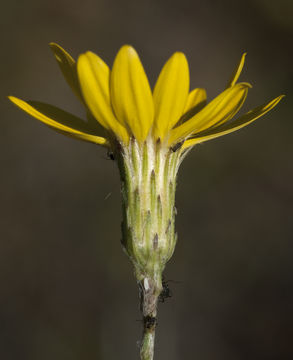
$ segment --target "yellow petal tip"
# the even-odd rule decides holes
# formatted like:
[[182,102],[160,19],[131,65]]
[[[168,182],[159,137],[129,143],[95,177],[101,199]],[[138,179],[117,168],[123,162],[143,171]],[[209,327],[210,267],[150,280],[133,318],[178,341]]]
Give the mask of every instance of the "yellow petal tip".
[[248,52],[244,52],[242,55],[240,60],[233,72],[231,77],[227,85],[227,88],[235,85],[236,84],[244,66],[245,60],[247,53]]
[[182,56],[186,57],[184,53],[180,51],[176,51],[174,54],[174,55],[181,56]]
[[88,58],[86,57],[92,55],[92,52],[88,51],[87,52],[80,54],[77,59],[77,67],[79,67],[81,62],[85,61],[84,59]]
[[126,45],[123,45],[120,49],[118,53],[122,53],[120,52],[127,54],[127,56],[133,56],[137,57],[138,55],[134,47],[128,44],[124,44]]
[[283,94],[275,98],[275,102],[276,102],[275,106],[285,97],[287,96]]
[[175,59],[181,61],[179,60],[183,61],[182,60],[186,62],[187,62],[187,60],[186,56],[183,52],[179,51],[177,51],[174,53],[173,54],[170,59],[174,60]]
[[50,42],[49,45],[50,48],[54,53],[57,49],[57,51],[59,50],[63,51],[62,47],[56,43],[54,42]]
[[242,85],[244,87],[252,88],[253,87],[250,83],[246,82],[241,82],[243,83],[238,83],[238,85]]
[[96,55],[94,52],[90,51],[86,51],[86,52],[79,55],[77,59],[77,63],[80,59],[86,58],[88,56],[94,56],[92,55],[96,56]]
[[125,44],[121,46],[121,49],[134,50],[135,51],[134,47],[132,45],[128,44]]
[[6,97],[8,98],[8,99],[15,104],[17,104],[18,103],[20,99],[19,99],[16,97],[10,95]]

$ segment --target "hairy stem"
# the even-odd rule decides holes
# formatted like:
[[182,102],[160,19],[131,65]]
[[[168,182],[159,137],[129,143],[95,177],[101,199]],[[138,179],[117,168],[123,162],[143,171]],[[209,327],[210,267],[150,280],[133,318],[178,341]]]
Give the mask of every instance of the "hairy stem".
[[140,354],[141,360],[153,360],[154,356],[155,333],[157,322],[157,308],[158,298],[160,294],[162,289],[161,278],[153,280],[153,279],[144,278],[144,280],[139,283],[140,297],[140,307],[143,318],[143,333],[140,350]]

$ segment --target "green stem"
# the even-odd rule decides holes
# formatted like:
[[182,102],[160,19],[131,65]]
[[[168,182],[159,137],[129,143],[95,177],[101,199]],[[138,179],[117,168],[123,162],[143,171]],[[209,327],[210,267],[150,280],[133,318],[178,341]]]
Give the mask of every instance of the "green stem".
[[155,331],[155,327],[150,329],[145,327],[144,328],[143,336],[140,353],[141,360],[153,360],[154,356],[154,351]]

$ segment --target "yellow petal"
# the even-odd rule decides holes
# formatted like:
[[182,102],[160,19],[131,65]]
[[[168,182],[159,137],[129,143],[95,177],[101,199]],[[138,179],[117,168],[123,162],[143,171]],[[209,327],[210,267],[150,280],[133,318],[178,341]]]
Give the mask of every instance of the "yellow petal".
[[202,103],[206,103],[207,97],[206,90],[202,88],[196,88],[190,92],[187,98],[186,107],[185,105],[184,113],[188,112],[189,111],[193,108],[197,106]]
[[[107,141],[105,138],[92,134],[90,129],[87,129],[87,124],[80,119],[62,110],[51,105],[37,102],[27,102],[12,96],[8,96],[9,100],[13,102],[17,106],[24,111],[47,125],[52,128],[56,130],[72,137],[102,145],[106,145]],[[70,126],[66,125],[70,123]]]
[[195,89],[189,93],[183,115],[182,116],[176,125],[175,124],[176,127],[180,125],[191,118],[197,113],[205,106],[206,106],[206,101],[207,97],[205,89],[199,88]]
[[83,101],[82,95],[81,93],[77,75],[76,64],[75,60],[60,46],[57,44],[52,42],[49,45],[61,70],[68,84],[71,88],[75,94],[80,100],[82,103]]
[[110,144],[106,138],[95,136],[89,134],[83,133],[75,133],[67,131],[59,130],[52,127],[55,130],[59,133],[61,134],[75,139],[84,141],[89,142],[107,147],[108,149],[110,146]]
[[235,105],[233,109],[224,117],[218,120],[213,122],[212,126],[211,127],[209,122],[205,127],[204,125],[201,130],[202,131],[212,127],[213,128],[220,125],[225,123],[232,119],[239,110],[240,110],[244,103],[247,97],[248,91],[248,86],[243,93],[243,95],[239,94],[238,100],[237,101],[237,97],[233,98],[233,101]]
[[234,86],[227,89],[219,95],[192,118],[181,125],[172,130],[169,142],[170,145],[198,132],[202,131],[213,126],[213,125],[227,121],[240,109],[247,94],[248,88],[252,86],[247,83],[239,83]]
[[131,46],[125,45],[119,51],[115,59],[111,75],[111,99],[113,108],[118,120],[128,128],[139,142],[143,142],[146,138],[153,123],[153,103],[151,89],[146,75],[137,53]]
[[183,113],[185,108],[189,90],[189,70],[187,60],[184,54],[176,51],[166,63],[161,71],[161,72],[155,86],[153,96],[155,109],[154,132],[154,136],[163,140],[170,130],[179,120]]
[[183,146],[183,148],[187,148],[196,144],[222,136],[240,129],[245,126],[246,126],[265,114],[276,106],[279,102],[284,96],[283,94],[269,102],[250,111],[242,116],[236,120],[228,124],[227,123],[215,128],[206,131],[197,137],[186,141]]
[[241,58],[239,62],[234,70],[228,83],[226,87],[227,88],[235,85],[241,73],[245,62],[245,58],[247,53],[244,53]]
[[88,107],[94,116],[101,125],[108,130],[112,131],[121,141],[128,143],[129,136],[125,128],[118,122],[113,113],[110,100],[110,91],[109,87],[110,73],[109,67],[105,64],[101,58],[91,52],[87,52],[87,53],[80,55],[77,64],[77,68],[80,84],[84,99]]

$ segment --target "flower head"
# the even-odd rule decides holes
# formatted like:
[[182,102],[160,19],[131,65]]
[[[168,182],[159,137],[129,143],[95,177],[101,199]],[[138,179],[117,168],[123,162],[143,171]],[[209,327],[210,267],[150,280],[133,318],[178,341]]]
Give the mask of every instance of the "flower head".
[[207,104],[205,89],[199,88],[189,91],[189,69],[185,54],[178,52],[174,53],[164,66],[152,91],[140,60],[135,50],[131,46],[125,45],[119,50],[111,70],[101,58],[91,52],[80,55],[76,63],[66,51],[56,44],[51,44],[51,48],[66,80],[79,100],[86,108],[87,122],[51,105],[33,101],[24,101],[14,97],[9,97],[11,101],[23,110],[52,128],[66,135],[98,144],[107,147],[113,151],[120,171],[122,202],[122,246],[133,264],[140,291],[140,306],[143,317],[144,330],[140,353],[143,360],[153,360],[153,353],[157,311],[157,303],[163,291],[162,274],[166,264],[173,254],[177,240],[175,228],[175,197],[177,170],[188,149],[197,144],[230,133],[247,125],[273,108],[280,101],[282,95],[234,120],[232,120],[243,104],[251,85],[247,83],[236,83],[244,65],[245,53],[242,57],[224,91]]
[[207,104],[206,99],[206,90],[199,88],[189,91],[189,70],[187,60],[184,54],[180,52],[174,53],[163,67],[152,91],[137,52],[130,45],[125,45],[119,50],[111,70],[105,62],[98,56],[91,52],[87,52],[79,56],[77,63],[65,50],[55,43],[51,43],[50,47],[67,82],[79,100],[86,108],[87,120],[85,121],[54,106],[34,101],[24,101],[12,96],[8,97],[12,102],[26,112],[57,131],[69,136],[112,148],[118,143],[123,146],[127,146],[131,138],[135,138],[138,144],[143,144],[146,140],[151,139],[174,149],[180,146],[183,150],[205,141],[224,135],[239,129],[249,124],[276,106],[283,96],[278,97],[248,112],[235,120],[234,117],[241,108],[251,87],[249,83],[237,82],[244,64],[245,53],[242,57],[224,91]]

